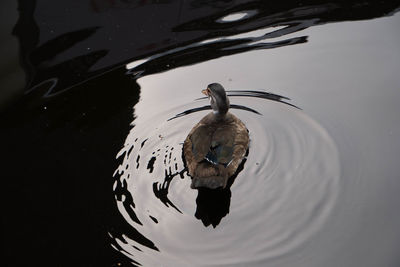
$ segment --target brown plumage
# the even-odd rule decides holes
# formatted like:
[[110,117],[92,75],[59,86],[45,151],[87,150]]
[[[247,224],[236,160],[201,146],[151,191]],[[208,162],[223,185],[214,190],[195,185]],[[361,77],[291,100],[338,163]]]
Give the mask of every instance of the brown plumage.
[[234,175],[237,169],[245,155],[249,144],[249,136],[246,126],[234,115],[228,112],[229,106],[229,101],[226,95],[225,91],[221,85],[215,83],[209,85],[207,89],[202,91],[209,97],[211,105],[214,111],[202,118],[192,129],[185,140],[183,150],[185,159],[189,174],[193,178],[191,188],[205,187],[212,188],[225,187],[229,178]]

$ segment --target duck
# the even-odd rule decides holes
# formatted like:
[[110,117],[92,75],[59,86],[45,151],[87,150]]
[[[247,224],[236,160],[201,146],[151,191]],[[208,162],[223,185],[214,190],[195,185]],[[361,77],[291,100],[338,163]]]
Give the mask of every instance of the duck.
[[212,111],[201,119],[191,130],[184,141],[183,148],[184,159],[188,170],[188,174],[192,177],[191,188],[195,189],[202,188],[216,189],[217,188],[225,188],[230,177],[234,175],[245,156],[249,146],[249,132],[244,123],[237,117],[228,111],[230,106],[230,101],[223,86],[218,83],[211,83],[201,92],[207,96],[211,106]]

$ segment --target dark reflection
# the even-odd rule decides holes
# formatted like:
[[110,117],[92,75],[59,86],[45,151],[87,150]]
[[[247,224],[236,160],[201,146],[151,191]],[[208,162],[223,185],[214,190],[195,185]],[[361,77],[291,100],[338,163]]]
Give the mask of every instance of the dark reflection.
[[[139,86],[121,71],[114,71],[66,91],[59,97],[50,97],[37,101],[27,96],[19,103],[11,107],[0,115],[2,129],[0,133],[1,146],[4,153],[3,164],[7,166],[2,175],[7,178],[3,188],[9,192],[14,204],[4,208],[6,218],[4,239],[10,248],[19,246],[21,240],[32,249],[34,257],[30,257],[29,263],[18,255],[18,251],[11,253],[14,262],[10,266],[29,266],[47,260],[51,261],[61,257],[67,257],[73,262],[89,266],[111,266],[116,260],[124,262],[119,253],[110,247],[110,242],[119,247],[107,234],[110,233],[121,240],[128,238],[151,248],[156,249],[154,244],[128,223],[115,207],[115,197],[119,198],[127,190],[124,184],[118,185],[116,195],[111,189],[115,181],[110,178],[120,163],[115,158],[131,128],[130,124],[133,119],[132,108],[139,99]],[[51,86],[52,81],[46,85]]]
[[207,228],[210,224],[215,228],[221,221],[229,212],[231,197],[231,187],[239,173],[243,170],[249,151],[248,149],[245,157],[239,166],[236,172],[233,176],[229,178],[226,188],[222,189],[221,188],[217,189],[199,188],[198,191],[198,195],[196,199],[197,209],[196,207],[195,217],[201,221]]
[[205,227],[211,225],[215,228],[220,222],[229,212],[231,196],[231,192],[230,188],[226,187],[225,189],[218,189],[198,188],[198,195],[196,201],[197,206],[195,216],[197,219],[201,220]]
[[[306,35],[301,37],[296,37],[281,41],[265,43],[260,43],[250,44],[261,39],[259,38],[243,38],[235,40],[224,40],[212,42],[204,44],[194,45],[190,45],[171,50],[151,57],[148,61],[129,71],[127,73],[134,75],[135,78],[139,78],[143,76],[161,72],[174,68],[185,66],[221,57],[235,54],[258,49],[268,49],[303,43],[307,41]],[[263,39],[269,37],[265,36]]]
[[[284,96],[279,95],[271,93],[261,91],[243,90],[229,90],[227,94],[228,96],[255,97],[275,101],[286,104],[299,109],[300,108],[283,100],[291,100]],[[168,121],[196,112],[206,110],[211,110],[210,104],[205,106],[199,107],[187,110],[178,114],[173,117],[168,119]],[[230,108],[234,109],[238,109],[248,111],[259,115],[263,115],[261,113],[251,108],[242,105],[230,104]],[[202,97],[196,100],[205,99],[208,97]]]
[[[95,77],[102,72],[91,71],[90,68],[100,59],[107,55],[109,49],[95,49],[91,50],[90,46],[85,49],[85,53],[80,52],[66,57],[66,59],[56,64],[53,62],[59,62],[55,58],[66,52],[75,46],[85,41],[95,34],[99,27],[89,27],[63,33],[49,40],[38,46],[40,36],[43,30],[39,27],[47,27],[47,21],[38,25],[34,19],[37,1],[19,1],[19,5],[20,17],[12,33],[20,40],[21,64],[26,73],[26,92],[29,93],[40,89],[40,91],[28,97],[34,98],[43,96],[47,97],[59,92],[86,80],[90,77]],[[44,82],[50,80],[59,81],[47,88],[44,88]]]
[[52,39],[51,39],[38,47],[33,51],[30,57],[32,63],[36,66],[40,67],[40,64],[44,64],[48,61],[54,58],[61,53],[67,50],[78,43],[83,41],[93,35],[100,27],[90,27],[92,28],[81,29],[76,31],[65,33]]
[[[32,85],[32,80],[34,75],[37,71],[33,65],[30,59],[31,52],[35,50],[39,40],[40,29],[36,22],[34,18],[34,12],[36,8],[36,0],[29,1],[25,1],[19,0],[19,17],[17,22],[12,32],[13,35],[17,36],[19,40],[20,62],[21,66],[24,70],[26,74],[26,88],[29,89]],[[41,81],[37,83],[44,82]]]
[[[169,147],[168,145],[164,148],[166,149],[164,157],[163,163],[165,167],[165,174],[163,182],[160,184],[157,182],[153,183],[153,190],[154,194],[165,206],[173,208],[180,213],[182,213],[176,205],[172,203],[168,197],[169,187],[171,182],[173,178],[179,175],[183,180],[184,176],[185,169],[178,171],[177,169],[176,158],[172,159],[171,157],[174,147]],[[156,157],[152,156],[149,161],[147,169],[149,169],[149,172],[152,173],[153,169],[154,162],[156,161]],[[171,165],[171,161],[175,162],[175,170],[172,170]],[[152,155],[156,154],[155,150]],[[160,154],[155,155],[160,157]],[[159,149],[156,151],[158,152],[161,150]]]
[[[152,186],[155,197],[159,199],[165,206],[173,208],[180,213],[182,213],[178,207],[168,198],[169,189],[171,181],[174,177],[178,176],[183,179],[186,168],[178,172],[178,167],[176,162],[177,158],[172,158],[172,152],[174,148],[167,145],[165,148],[165,152],[163,156],[163,160],[165,175],[162,183],[154,182]],[[132,194],[128,190],[126,180],[121,181],[121,179],[116,179],[117,183],[116,189],[114,189],[116,195],[118,200],[121,200],[123,195],[124,197],[123,205],[132,220],[141,225],[142,224],[137,217],[135,210],[135,205]],[[161,149],[156,149],[158,150],[152,152],[151,156],[147,163],[146,169],[152,174],[154,170],[154,165],[157,159],[157,158],[161,156]],[[139,139],[135,139],[134,143],[132,144],[127,153],[128,157],[131,157],[131,153],[136,144]],[[135,160],[136,165],[136,169],[139,169],[139,161],[141,157],[139,153]],[[141,142],[139,150],[143,148],[148,138]],[[130,179],[129,173],[127,179]],[[129,168],[127,164],[126,169]],[[120,156],[123,157],[124,153]],[[145,158],[148,155],[144,155]],[[171,167],[174,166],[174,169]]]
[[169,200],[168,195],[169,187],[172,180],[175,176],[180,175],[181,178],[183,178],[183,173],[187,170],[185,169],[179,172],[171,173],[171,169],[169,169],[169,174],[166,169],[165,172],[165,177],[163,182],[161,185],[157,182],[153,183],[153,191],[155,195],[164,205],[168,207],[170,206],[172,207],[180,213],[182,213],[179,209],[178,207],[177,207]]
[[[57,92],[129,62],[149,57],[150,60],[130,72],[141,76],[159,72],[224,56],[256,49],[266,49],[307,42],[307,36],[299,36],[276,41],[272,38],[281,37],[317,25],[339,21],[369,19],[392,14],[400,5],[394,1],[297,1],[270,2],[245,0],[233,1],[148,1],[139,3],[127,1],[82,1],[69,5],[38,0],[39,1],[19,1],[20,18],[14,33],[20,41],[21,55],[28,77],[27,90],[51,78],[56,78],[60,81],[55,88]],[[284,27],[258,37],[234,38],[238,34],[279,26]],[[246,13],[245,18],[229,20],[222,23],[221,19],[236,13]],[[94,61],[88,52],[103,51],[102,55],[97,54]],[[73,16],[75,20],[67,24],[62,20]],[[61,61],[48,60],[60,55],[64,56]],[[214,38],[223,38],[209,43],[200,43]],[[38,47],[39,36],[46,42]],[[145,5],[154,7],[143,12]],[[145,38],[139,43],[137,37]],[[153,25],[162,25],[155,29]],[[86,67],[80,69],[80,64]]]
[[[153,242],[142,234],[135,228],[133,227],[124,220],[125,224],[123,224],[122,230],[120,229],[121,225],[117,226],[119,227],[110,229],[110,234],[112,234],[114,238],[110,239],[113,246],[119,250],[123,250],[119,244],[114,240],[117,238],[122,241],[125,240],[123,235],[124,235],[142,245],[154,250],[159,251],[159,250]],[[136,204],[131,193],[129,192],[127,180],[116,179],[116,183],[114,189],[114,193],[117,201],[119,201],[124,207],[124,209],[132,221],[140,225],[143,225],[139,219],[135,211]],[[137,144],[138,139],[136,139],[129,150],[120,156],[123,158],[124,154],[127,153],[128,158],[130,156],[132,150]],[[142,148],[147,140],[147,138],[140,144]],[[128,175],[127,179],[130,179],[130,175]],[[137,161],[135,158],[135,164]],[[137,156],[140,158],[140,155]]]
[[[362,5],[337,3],[327,3],[315,1],[299,3],[299,5],[285,5],[272,7],[269,3],[261,1],[244,1],[222,12],[217,12],[213,14],[180,24],[173,28],[173,32],[198,32],[205,31],[206,33],[192,42],[151,55],[145,62],[128,71],[137,78],[147,75],[164,71],[178,67],[189,65],[221,57],[258,49],[268,49],[303,43],[307,42],[307,36],[292,37],[274,42],[273,38],[282,37],[330,21],[344,20],[352,18],[345,13],[348,9],[355,12],[365,9],[369,11],[373,3],[363,3]],[[254,14],[245,19],[220,24],[220,19],[228,15],[240,12],[246,12],[253,9]],[[236,35],[260,29],[267,29],[274,27],[283,27],[258,37],[236,37]]]
[[[88,266],[111,266],[121,262],[128,265],[133,261],[110,249],[110,241],[117,249],[123,250],[115,240],[128,238],[157,251],[156,245],[128,223],[115,207],[115,198],[120,199],[130,195],[124,182],[117,184],[116,193],[110,191],[114,182],[110,178],[119,164],[115,158],[131,128],[130,124],[133,120],[132,109],[139,100],[140,88],[135,80],[125,74],[124,64],[148,57],[149,61],[130,70],[142,76],[241,52],[303,43],[307,41],[306,35],[277,41],[272,39],[312,26],[339,21],[369,19],[390,15],[398,10],[399,3],[395,1],[282,1],[272,3],[268,1],[163,1],[162,8],[139,9],[141,6],[154,5],[155,1],[143,1],[139,4],[125,5],[129,1],[76,1],[72,4],[67,1],[19,1],[18,6],[19,18],[13,31],[19,42],[21,64],[26,73],[26,94],[20,96],[20,101],[4,110],[0,115],[2,128],[0,132],[4,168],[3,172],[5,197],[14,201],[4,207],[4,242],[8,250],[6,254],[15,266],[31,266],[62,259],[70,260],[66,265],[73,263]],[[199,193],[198,217],[221,218],[229,212],[228,193],[219,194],[225,207],[211,212],[208,204],[202,204],[209,192]],[[255,14],[242,20],[224,23],[218,21],[225,16],[247,10],[258,10]],[[239,38],[234,35],[277,26],[284,27],[260,37]],[[164,185],[156,185],[155,189],[161,201],[171,207],[167,192],[172,178],[168,176]],[[133,210],[136,202],[128,197],[126,209],[132,211],[128,216],[140,224]],[[18,249],[22,243],[29,247],[33,257],[21,257]],[[219,219],[206,219],[214,226]],[[149,162],[148,169],[152,173],[154,162]],[[208,42],[211,38],[232,37]]]
[[147,167],[148,170],[149,168],[149,173],[152,173],[154,169],[154,164],[156,160],[156,157],[153,156],[149,161]]
[[[71,89],[68,84],[72,82],[78,83],[80,79],[71,80],[67,81],[63,80],[58,80],[58,74],[63,72],[70,71],[70,75],[82,76],[81,73],[87,73],[90,68],[101,58],[109,53],[105,50],[100,51],[94,51],[81,56],[78,56],[68,61],[59,64],[55,66],[51,69],[48,69],[46,73],[39,77],[41,81],[42,80],[55,80],[58,82],[48,87],[44,87],[42,83],[29,89],[30,90],[26,92],[29,98],[42,97],[48,97],[55,96],[60,93],[69,89]],[[74,68],[70,69],[72,65]]]

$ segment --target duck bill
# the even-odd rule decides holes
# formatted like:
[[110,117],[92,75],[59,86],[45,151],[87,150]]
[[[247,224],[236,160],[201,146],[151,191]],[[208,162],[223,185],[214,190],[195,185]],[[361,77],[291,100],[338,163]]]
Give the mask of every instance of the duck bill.
[[209,89],[207,89],[209,88],[205,89],[201,91],[204,95],[209,96],[210,96]]

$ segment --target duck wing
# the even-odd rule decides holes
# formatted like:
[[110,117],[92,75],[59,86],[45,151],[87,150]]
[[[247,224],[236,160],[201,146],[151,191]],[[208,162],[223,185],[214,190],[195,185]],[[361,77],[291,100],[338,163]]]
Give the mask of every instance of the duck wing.
[[205,155],[204,159],[211,163],[215,165],[222,164],[225,168],[232,160],[234,148],[235,133],[234,129],[234,125],[228,124],[227,125],[223,125],[216,128],[212,136],[210,144],[208,148],[207,154]]
[[211,145],[212,141],[212,135],[214,131],[213,127],[212,127],[205,125],[200,124],[195,127],[194,127],[192,131],[189,135],[187,139],[186,145],[191,147],[186,149],[186,151],[190,152],[190,153],[195,161],[195,162],[199,162],[203,161],[208,153],[210,145]]
[[[233,175],[244,156],[249,144],[249,138],[247,129],[243,123],[237,118],[229,113],[230,119],[224,123],[219,124],[199,122],[191,131],[185,140],[184,145],[184,155],[190,175],[198,174],[202,173],[202,176],[218,175],[218,173],[230,176]],[[207,167],[206,161],[217,168],[211,168]]]

